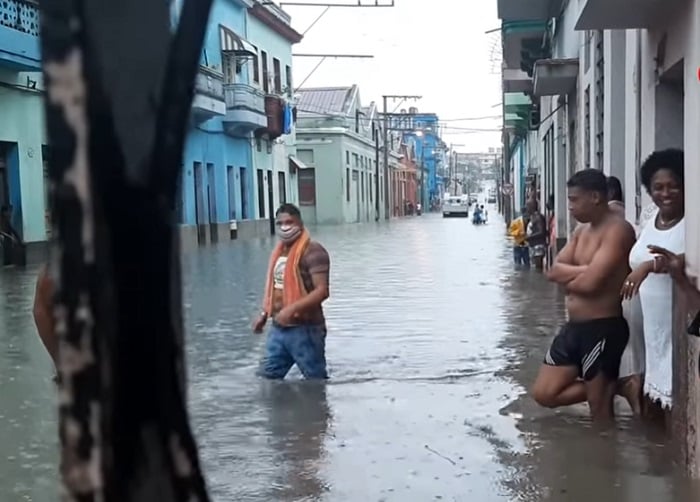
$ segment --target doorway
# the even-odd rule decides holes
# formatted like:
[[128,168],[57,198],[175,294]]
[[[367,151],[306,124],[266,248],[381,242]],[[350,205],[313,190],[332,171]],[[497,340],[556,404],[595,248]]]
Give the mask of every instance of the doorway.
[[265,219],[266,215],[265,206],[265,196],[264,177],[263,170],[259,169],[257,171],[257,191],[258,213],[258,219]]
[[206,244],[206,225],[205,223],[206,207],[204,199],[203,174],[202,162],[194,162],[194,190],[195,212],[195,223],[197,230],[197,238],[198,244]]
[[241,208],[241,219],[245,220],[249,219],[249,212],[248,189],[248,184],[247,169],[244,167],[240,167],[239,170],[240,194]]
[[216,199],[215,178],[214,165],[211,163],[207,163],[207,186],[208,208],[210,239],[212,243],[218,242],[218,229],[217,222]]
[[274,203],[273,180],[273,173],[271,170],[267,170],[267,186],[268,208],[269,217],[270,235],[275,235],[275,221],[276,219]]

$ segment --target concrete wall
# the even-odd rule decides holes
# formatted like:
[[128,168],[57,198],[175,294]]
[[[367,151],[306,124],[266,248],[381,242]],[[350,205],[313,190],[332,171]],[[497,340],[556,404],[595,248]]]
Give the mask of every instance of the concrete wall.
[[[316,208],[303,208],[307,219],[314,217],[317,224],[335,224],[374,221],[376,216],[375,205],[375,178],[376,170],[374,146],[371,140],[342,128],[330,129],[298,129],[297,151],[306,158],[305,151],[312,150],[316,177]],[[384,217],[383,169],[380,169],[380,218]],[[370,194],[370,176],[371,180],[371,197]],[[363,166],[362,158],[366,159]],[[354,158],[358,159],[356,166]]]
[[[0,91],[0,141],[12,144],[8,158],[8,178],[10,203],[14,206],[14,225],[27,243],[44,242],[47,236],[46,219],[45,188],[43,170],[42,147],[46,142],[43,103],[40,93],[16,90],[3,87]],[[26,85],[26,74],[0,69],[0,81],[11,84]],[[42,80],[38,74],[30,74],[33,80]]]

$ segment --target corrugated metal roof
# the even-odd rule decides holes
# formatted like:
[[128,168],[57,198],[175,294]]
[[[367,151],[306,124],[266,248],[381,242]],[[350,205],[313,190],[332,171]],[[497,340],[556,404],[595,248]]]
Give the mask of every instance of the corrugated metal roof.
[[318,88],[303,89],[298,91],[297,108],[299,115],[336,114],[348,114],[356,87],[355,85],[350,87]]

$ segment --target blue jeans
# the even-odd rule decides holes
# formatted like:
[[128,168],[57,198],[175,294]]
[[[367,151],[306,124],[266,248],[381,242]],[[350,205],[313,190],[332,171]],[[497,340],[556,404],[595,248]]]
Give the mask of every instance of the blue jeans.
[[306,379],[328,379],[326,367],[325,350],[326,326],[307,325],[288,327],[282,327],[273,323],[268,334],[266,348],[266,356],[261,368],[260,375],[266,378],[280,380],[284,378],[295,363]]
[[522,265],[526,267],[530,267],[530,254],[528,246],[513,246],[514,263],[517,265]]

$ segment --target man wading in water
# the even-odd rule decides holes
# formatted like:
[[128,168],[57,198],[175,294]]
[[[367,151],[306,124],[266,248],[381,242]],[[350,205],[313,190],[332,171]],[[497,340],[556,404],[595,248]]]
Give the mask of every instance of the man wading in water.
[[325,352],[326,327],[322,304],[329,297],[329,280],[330,258],[324,247],[311,239],[308,231],[304,228],[299,209],[292,204],[283,204],[276,213],[278,234],[280,241],[272,253],[267,274],[263,311],[252,327],[255,333],[261,333],[269,317],[273,320],[268,335],[265,360],[259,374],[270,379],[283,379],[295,362],[306,379],[327,379]]
[[567,294],[566,303],[569,320],[561,329],[546,355],[532,390],[533,397],[540,405],[552,408],[588,401],[593,419],[609,419],[614,416],[613,403],[621,358],[629,337],[629,328],[622,314],[620,291],[629,272],[628,257],[635,240],[635,232],[631,225],[612,212],[608,205],[606,177],[599,170],[587,169],[575,174],[567,183],[570,213],[581,224],[557,258],[547,275],[550,280],[564,286]]

